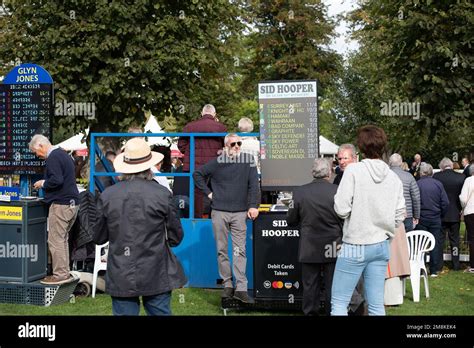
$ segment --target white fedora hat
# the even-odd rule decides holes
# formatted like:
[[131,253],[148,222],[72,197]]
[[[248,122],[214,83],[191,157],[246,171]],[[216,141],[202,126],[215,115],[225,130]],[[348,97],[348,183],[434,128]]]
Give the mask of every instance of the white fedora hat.
[[128,174],[138,173],[146,170],[150,168],[163,160],[164,155],[160,153],[151,151],[149,146],[143,138],[133,138],[126,142],[124,148],[124,152],[118,155],[114,161],[114,167],[117,172]]

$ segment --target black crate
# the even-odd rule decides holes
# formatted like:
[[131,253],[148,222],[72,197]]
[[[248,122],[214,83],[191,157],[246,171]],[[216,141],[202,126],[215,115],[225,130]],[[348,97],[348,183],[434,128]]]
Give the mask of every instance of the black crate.
[[57,286],[50,286],[37,283],[16,284],[12,283],[0,283],[0,303],[22,304],[44,306],[55,305],[68,302],[79,280],[78,279],[73,282]]

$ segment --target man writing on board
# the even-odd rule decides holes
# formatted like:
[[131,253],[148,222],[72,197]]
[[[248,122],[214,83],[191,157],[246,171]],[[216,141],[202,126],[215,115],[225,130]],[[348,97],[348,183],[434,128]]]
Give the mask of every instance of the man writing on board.
[[48,246],[51,254],[53,274],[44,278],[41,283],[49,285],[59,285],[73,280],[73,278],[69,273],[70,269],[69,264],[69,257],[68,234],[75,221],[79,208],[79,193],[75,181],[75,169],[73,160],[65,151],[58,147],[52,145],[49,140],[45,136],[37,134],[30,140],[29,147],[33,153],[40,158],[45,159],[45,171],[44,180],[40,180],[34,183],[34,188],[37,189],[43,188],[45,193],[44,198],[44,202],[49,204],[48,223]]
[[[258,175],[253,155],[239,152],[243,140],[236,134],[228,134],[224,140],[225,147],[221,155],[196,170],[193,175],[197,187],[210,198],[212,211],[211,215],[213,230],[216,242],[218,255],[218,267],[220,276],[223,280],[224,291],[221,298],[233,298],[245,303],[253,303],[253,299],[248,296],[247,289],[246,264],[246,218],[256,219],[259,213],[257,207]],[[228,252],[228,245],[229,229],[231,234],[233,249],[233,271],[236,282],[235,291],[232,282],[232,276]],[[206,184],[206,177],[210,178],[212,192]]]

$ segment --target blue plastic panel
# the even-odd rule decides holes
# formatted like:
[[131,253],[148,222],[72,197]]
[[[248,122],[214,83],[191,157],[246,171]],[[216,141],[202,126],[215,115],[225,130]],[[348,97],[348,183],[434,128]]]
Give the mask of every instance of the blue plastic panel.
[[[184,232],[184,238],[180,245],[173,250],[181,262],[189,281],[187,286],[191,287],[206,288],[220,288],[216,281],[220,278],[217,265],[217,254],[215,242],[212,229],[212,221],[209,219],[181,219]],[[253,255],[252,250],[253,246],[252,235],[252,229],[253,225],[251,220],[247,220],[247,241],[246,246],[247,262],[246,273],[248,281],[248,288],[253,290]],[[229,254],[232,259],[232,244],[229,236]]]

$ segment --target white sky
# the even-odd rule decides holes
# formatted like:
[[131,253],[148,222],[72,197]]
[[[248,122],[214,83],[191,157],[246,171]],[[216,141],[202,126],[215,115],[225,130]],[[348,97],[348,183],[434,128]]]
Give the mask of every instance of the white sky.
[[[335,50],[339,53],[346,55],[349,51],[353,51],[358,49],[358,45],[356,41],[349,39],[349,29],[347,25],[347,22],[343,21],[336,27],[336,31],[340,36],[334,40],[330,47]],[[356,0],[322,0],[328,7],[328,16],[331,17],[341,13],[345,13],[349,12],[357,7]]]

